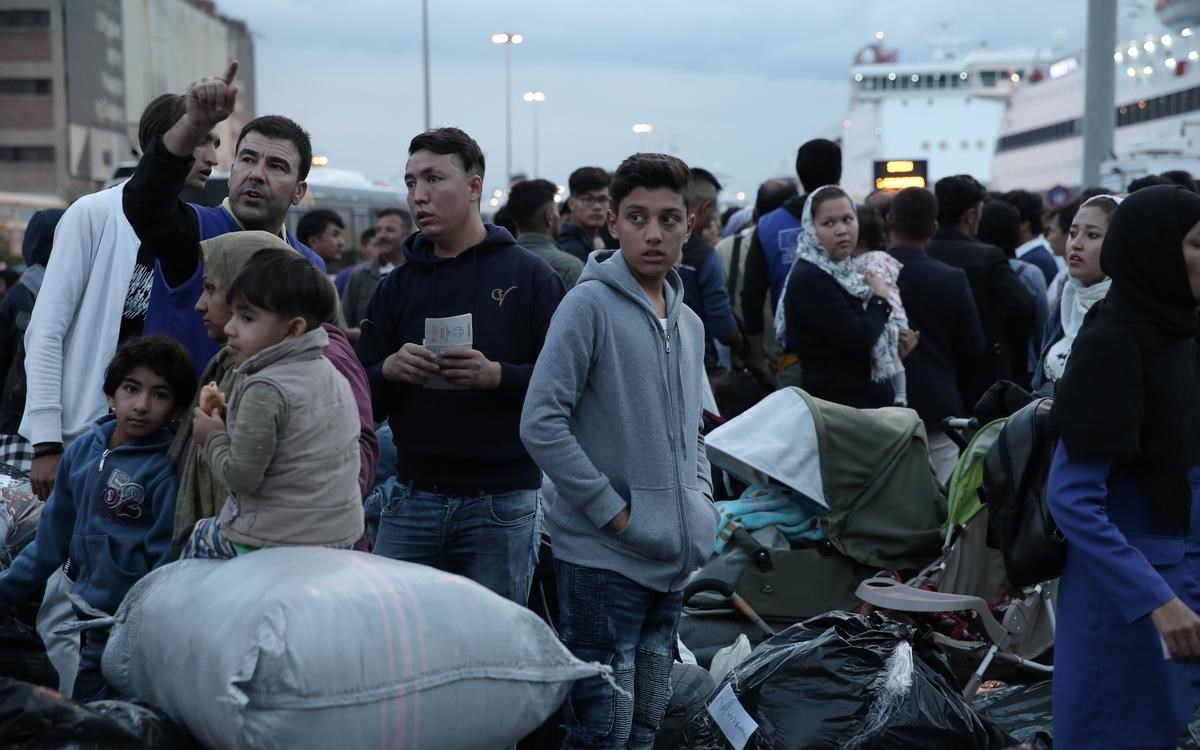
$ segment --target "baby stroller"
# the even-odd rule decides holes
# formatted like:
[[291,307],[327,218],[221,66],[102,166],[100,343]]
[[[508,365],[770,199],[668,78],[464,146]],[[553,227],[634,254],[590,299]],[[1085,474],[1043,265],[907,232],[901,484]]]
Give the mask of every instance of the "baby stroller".
[[773,502],[790,496],[810,515],[806,523],[798,523],[782,502],[769,506],[771,511],[733,516],[727,512],[721,551],[691,577],[686,592],[680,635],[702,664],[743,632],[755,643],[781,627],[835,609],[854,609],[859,603],[854,594],[859,582],[878,570],[919,572],[938,556],[946,514],[945,497],[930,469],[924,426],[913,410],[891,407],[865,411],[817,399],[797,388],[781,390],[707,435],[709,462],[759,492]]
[[[1013,665],[1038,672],[1051,673],[1053,667],[1035,662],[1053,647],[1055,632],[1054,600],[1057,592],[1057,580],[1020,590],[1007,582],[1001,553],[987,547],[988,509],[980,502],[977,489],[983,483],[983,459],[1000,435],[1006,420],[996,420],[977,430],[959,459],[949,484],[948,513],[942,557],[905,583],[880,576],[863,581],[855,594],[865,602],[884,610],[917,614],[941,614],[960,625],[948,633],[935,631],[934,637],[955,665],[968,665],[969,675],[965,679],[964,697],[972,699],[988,670],[997,663]],[[970,612],[968,621],[957,618],[959,612]]]

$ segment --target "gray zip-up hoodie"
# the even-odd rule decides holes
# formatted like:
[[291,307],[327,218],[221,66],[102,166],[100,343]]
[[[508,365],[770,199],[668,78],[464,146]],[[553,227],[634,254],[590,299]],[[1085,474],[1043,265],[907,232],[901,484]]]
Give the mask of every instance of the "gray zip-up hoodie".
[[[574,564],[614,571],[656,592],[680,590],[689,574],[708,558],[715,544],[718,515],[711,502],[710,468],[701,434],[704,336],[701,320],[683,304],[682,284],[675,270],[668,273],[666,293],[668,316],[665,329],[620,252],[592,254],[576,287],[565,297],[554,316],[527,393],[521,423],[521,437],[530,455],[552,481],[554,491],[547,495],[546,525],[550,533],[555,557]],[[630,522],[620,533],[607,526],[627,506],[630,511]]]

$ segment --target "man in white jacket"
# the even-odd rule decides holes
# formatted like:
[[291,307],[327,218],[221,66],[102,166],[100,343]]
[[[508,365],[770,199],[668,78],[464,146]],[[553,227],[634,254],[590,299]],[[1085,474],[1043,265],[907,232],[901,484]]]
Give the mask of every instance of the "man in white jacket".
[[[52,256],[26,336],[26,370],[29,383],[26,409],[18,432],[34,445],[35,457],[32,468],[32,486],[39,498],[46,499],[53,487],[56,470],[64,448],[108,410],[101,385],[104,371],[118,344],[128,299],[149,294],[135,277],[140,242],[124,215],[120,185],[77,199],[64,214],[55,233]],[[184,114],[183,97],[167,93],[153,100],[143,113],[138,127],[141,148],[164,133]],[[201,190],[216,163],[217,140],[214,133],[194,150],[195,163],[186,183]]]
[[[80,198],[66,210],[55,232],[52,253],[26,335],[27,400],[19,433],[34,445],[35,456],[31,474],[33,489],[43,501],[50,495],[65,446],[82,434],[108,410],[102,386],[104,373],[122,335],[133,336],[139,331],[138,310],[144,318],[150,275],[134,271],[143,262],[139,255],[140,242],[125,217],[122,206],[122,184]],[[71,583],[62,570],[49,579],[37,624],[60,680],[60,691],[69,695],[75,679],[79,653],[78,635],[57,635],[61,623],[75,617],[66,595]],[[165,133],[185,112],[183,97],[166,93],[149,103],[139,122],[139,142],[143,151],[149,142]],[[216,162],[216,134],[212,134],[192,152],[195,160],[187,185],[202,190]]]

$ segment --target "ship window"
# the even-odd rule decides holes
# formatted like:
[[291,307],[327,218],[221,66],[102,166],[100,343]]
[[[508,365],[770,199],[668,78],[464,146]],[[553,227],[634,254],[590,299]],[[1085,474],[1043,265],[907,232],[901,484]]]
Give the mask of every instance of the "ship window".
[[926,141],[921,143],[921,150],[924,152],[928,152],[931,146],[930,142]]
[[943,141],[939,142],[938,147],[939,151],[945,151],[947,150],[948,146],[947,142]]
[[939,75],[937,83],[939,89],[944,89],[946,86],[946,75]]
[[983,71],[981,74],[981,81],[983,86],[990,87],[995,85],[997,77],[996,71]]

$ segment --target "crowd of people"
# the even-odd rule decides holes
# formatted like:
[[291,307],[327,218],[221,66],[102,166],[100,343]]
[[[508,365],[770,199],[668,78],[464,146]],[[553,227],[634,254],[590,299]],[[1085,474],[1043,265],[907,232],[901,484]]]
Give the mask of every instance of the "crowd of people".
[[[1060,441],[1049,481],[1051,505],[1070,552],[1061,585],[1055,704],[1056,740],[1065,745],[1171,746],[1200,700],[1200,504],[1200,406],[1197,395],[1197,301],[1200,297],[1200,194],[1184,173],[1142,179],[1123,196],[1089,188],[1066,206],[1049,207],[1027,190],[994,195],[969,174],[944,177],[929,188],[874,192],[859,203],[839,186],[843,157],[835,142],[810,140],[796,154],[796,177],[763,181],[752,208],[719,212],[720,181],[668,154],[633,154],[612,171],[588,165],[571,173],[566,201],[547,179],[521,181],[491,224],[480,213],[486,158],[475,140],[457,128],[431,129],[411,139],[404,176],[409,205],[382,210],[344,269],[343,217],[328,209],[311,210],[290,233],[284,215],[304,197],[312,150],[304,128],[282,115],[254,118],[237,136],[227,198],[216,208],[185,203],[182,190],[203,185],[216,163],[214,129],[235,109],[237,63],[222,74],[152,101],[140,120],[140,163],[128,181],[32,218],[25,234],[25,271],[0,302],[0,461],[29,470],[33,489],[46,502],[36,539],[0,577],[0,610],[19,607],[46,585],[38,629],[50,643],[62,621],[110,615],[139,577],[179,557],[230,560],[276,545],[313,545],[362,551],[459,573],[525,606],[545,533],[552,543],[561,640],[580,658],[612,665],[615,680],[580,680],[563,706],[567,747],[650,747],[666,707],[685,580],[713,552],[718,516],[703,434],[705,412],[730,419],[778,387],[796,386],[821,399],[861,409],[909,407],[923,420],[932,470],[945,483],[959,455],[943,424],[1016,391],[1053,397]],[[106,637],[95,627],[55,662],[64,690],[85,701],[110,694],[99,667]],[[1133,704],[1142,721],[1114,723]]]

